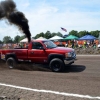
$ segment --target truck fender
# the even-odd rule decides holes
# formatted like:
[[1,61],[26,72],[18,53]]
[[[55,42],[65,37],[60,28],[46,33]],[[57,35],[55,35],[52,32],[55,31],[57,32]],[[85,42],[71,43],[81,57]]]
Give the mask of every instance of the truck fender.
[[5,60],[6,60],[11,57],[14,58],[17,63],[18,60],[16,56],[16,54],[12,53],[7,53],[5,56]]
[[49,64],[51,60],[55,58],[58,58],[62,60],[63,62],[64,58],[64,55],[60,54],[52,53],[54,54],[49,54],[48,58],[48,62]]

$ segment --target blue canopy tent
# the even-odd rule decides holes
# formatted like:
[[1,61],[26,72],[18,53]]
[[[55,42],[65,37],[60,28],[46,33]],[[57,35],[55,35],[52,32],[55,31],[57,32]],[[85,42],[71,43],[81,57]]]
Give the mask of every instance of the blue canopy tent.
[[86,35],[78,39],[81,40],[93,40],[97,38],[91,35]]

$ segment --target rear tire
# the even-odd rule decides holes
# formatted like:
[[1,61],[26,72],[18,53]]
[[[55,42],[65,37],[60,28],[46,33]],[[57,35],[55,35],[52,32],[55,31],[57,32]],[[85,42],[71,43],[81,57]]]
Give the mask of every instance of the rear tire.
[[55,58],[51,60],[49,66],[53,72],[60,72],[64,70],[65,65],[62,60],[58,58]]
[[9,57],[6,62],[6,64],[9,69],[13,69],[17,67],[17,65],[16,61],[13,57]]

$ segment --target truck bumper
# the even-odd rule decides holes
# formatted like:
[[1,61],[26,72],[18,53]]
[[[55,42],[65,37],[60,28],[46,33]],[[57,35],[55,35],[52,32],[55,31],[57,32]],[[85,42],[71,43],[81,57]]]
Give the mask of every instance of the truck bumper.
[[65,58],[64,61],[65,64],[70,64],[74,63],[74,62],[76,58],[76,56],[69,58]]
[[64,60],[65,65],[66,64],[70,64],[74,63],[75,59],[71,59],[73,60]]

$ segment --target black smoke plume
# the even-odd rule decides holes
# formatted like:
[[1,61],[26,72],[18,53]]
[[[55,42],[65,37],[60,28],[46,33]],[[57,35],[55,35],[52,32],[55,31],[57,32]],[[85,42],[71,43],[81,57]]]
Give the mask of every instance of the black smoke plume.
[[32,41],[31,40],[31,34],[29,30],[28,20],[26,19],[24,14],[16,9],[16,5],[13,0],[4,0],[6,1],[1,1],[0,4],[0,19],[9,19],[7,20],[11,23],[9,24],[13,24],[17,26],[21,29],[28,39],[28,42]]

